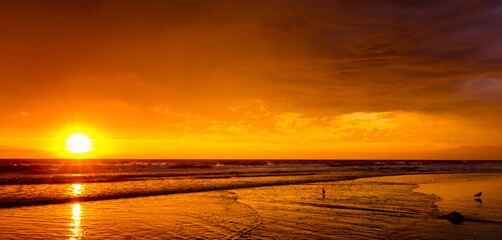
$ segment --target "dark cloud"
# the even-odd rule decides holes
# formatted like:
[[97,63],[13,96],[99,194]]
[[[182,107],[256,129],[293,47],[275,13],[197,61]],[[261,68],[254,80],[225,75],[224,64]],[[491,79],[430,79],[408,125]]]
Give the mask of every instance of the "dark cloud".
[[[84,90],[90,94],[108,93],[122,81],[124,85],[136,85],[135,81],[143,81],[144,89],[174,89],[195,97],[201,93],[197,88],[202,85],[204,90],[213,93],[230,82],[243,81],[243,85],[262,84],[251,89],[250,97],[267,97],[267,89],[276,88],[275,94],[285,93],[279,86],[303,89],[325,98],[341,99],[323,90],[333,88],[353,93],[355,97],[372,98],[371,102],[386,99],[393,91],[395,97],[414,97],[410,90],[431,88],[439,82],[473,78],[499,78],[502,50],[500,43],[500,4],[495,1],[359,1],[355,2],[337,1],[274,1],[270,2],[196,1],[188,4],[180,2],[149,1],[145,3],[130,1],[55,2],[46,5],[36,1],[17,2],[3,1],[1,58],[2,87],[7,93],[24,92],[53,95],[60,89],[76,92],[84,83],[68,81],[75,75],[99,75],[108,80],[97,80]],[[138,79],[133,81],[116,76],[125,72],[137,73]],[[224,81],[216,79],[221,71],[228,75]],[[296,72],[296,76],[287,76],[281,71]],[[235,84],[238,92],[242,93],[241,84]],[[119,94],[128,92],[127,88],[115,92]],[[146,90],[156,95],[155,90]]]

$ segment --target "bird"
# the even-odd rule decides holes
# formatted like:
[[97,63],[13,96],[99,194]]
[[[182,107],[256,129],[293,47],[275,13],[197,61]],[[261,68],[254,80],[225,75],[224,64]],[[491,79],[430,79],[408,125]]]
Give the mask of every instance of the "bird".
[[480,197],[482,194],[482,192],[478,192],[480,193],[473,195],[476,197]]
[[323,187],[322,192],[324,196],[325,192],[324,188]]

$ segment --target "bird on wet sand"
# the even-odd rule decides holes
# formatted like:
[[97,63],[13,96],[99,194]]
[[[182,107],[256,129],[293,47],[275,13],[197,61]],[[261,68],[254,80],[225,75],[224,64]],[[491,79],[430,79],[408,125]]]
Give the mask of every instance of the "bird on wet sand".
[[473,195],[476,197],[480,197],[482,194],[482,192],[478,192],[480,193]]

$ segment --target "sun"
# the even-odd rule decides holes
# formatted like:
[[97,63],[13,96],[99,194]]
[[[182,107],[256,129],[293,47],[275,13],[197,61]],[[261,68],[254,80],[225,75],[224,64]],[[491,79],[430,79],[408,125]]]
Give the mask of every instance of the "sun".
[[91,151],[93,146],[92,141],[86,134],[80,133],[72,133],[66,140],[66,150],[71,153],[74,154],[83,154],[87,153]]

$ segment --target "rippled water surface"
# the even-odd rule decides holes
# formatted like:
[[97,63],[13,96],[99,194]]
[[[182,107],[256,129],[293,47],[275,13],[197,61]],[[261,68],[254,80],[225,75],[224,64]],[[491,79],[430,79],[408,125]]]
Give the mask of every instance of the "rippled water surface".
[[[502,196],[499,190],[502,184],[497,162],[488,162],[493,168],[480,164],[457,165],[449,169],[442,163],[397,162],[365,164],[324,165],[317,163],[299,164],[293,161],[276,164],[258,165],[241,164],[224,166],[187,168],[164,171],[104,172],[97,174],[40,173],[26,172],[4,175],[0,190],[0,239],[195,239],[350,239],[499,239],[501,235]],[[457,225],[435,217],[451,211],[459,211],[472,220]],[[482,202],[474,200],[473,194],[483,190]]]

